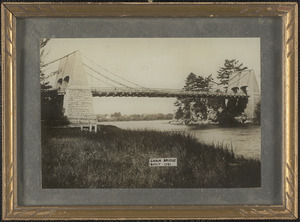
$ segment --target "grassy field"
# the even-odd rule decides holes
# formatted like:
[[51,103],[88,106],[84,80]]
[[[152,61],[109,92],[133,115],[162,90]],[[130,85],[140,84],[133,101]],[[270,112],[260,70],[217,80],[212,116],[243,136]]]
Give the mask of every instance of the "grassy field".
[[[225,188],[248,187],[260,187],[261,179],[261,164],[259,159],[246,159],[240,156],[235,156],[231,149],[200,143],[191,135],[177,132],[139,131],[129,130],[122,130],[113,126],[98,126],[100,130],[96,133],[82,132],[77,128],[53,128],[43,127],[42,132],[42,174],[43,188]],[[178,167],[149,167],[149,158],[177,158]]]

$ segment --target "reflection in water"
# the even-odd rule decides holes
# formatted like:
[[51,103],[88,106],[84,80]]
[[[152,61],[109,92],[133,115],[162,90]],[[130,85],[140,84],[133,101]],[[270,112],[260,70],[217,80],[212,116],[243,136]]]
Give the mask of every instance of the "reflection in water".
[[171,125],[168,120],[159,120],[155,121],[130,121],[108,122],[104,122],[98,123],[104,125],[114,125],[120,128],[125,129],[147,129],[165,131],[185,131],[191,133],[201,142],[209,144],[221,144],[226,145],[233,148],[234,153],[238,155],[242,155],[246,157],[252,157],[260,159],[261,155],[261,130],[259,126],[231,127],[233,128],[223,128],[216,125],[212,126],[205,126],[201,127],[197,126],[175,125]]

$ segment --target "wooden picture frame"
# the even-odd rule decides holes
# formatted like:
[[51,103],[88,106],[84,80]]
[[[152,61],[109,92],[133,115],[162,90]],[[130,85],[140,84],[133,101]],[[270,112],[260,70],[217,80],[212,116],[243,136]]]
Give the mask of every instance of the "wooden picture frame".
[[[2,198],[2,204],[3,208],[2,219],[7,220],[40,220],[109,219],[118,219],[122,220],[129,219],[293,219],[298,218],[298,137],[297,131],[298,123],[298,111],[297,102],[298,96],[297,87],[298,53],[298,5],[293,3],[156,3],[30,3],[1,3],[1,17],[2,31],[1,35],[2,51],[2,131],[2,152],[3,156],[2,165],[2,187],[3,191]],[[79,18],[92,17],[112,17],[116,18],[127,17],[175,17],[179,18],[190,17],[276,17],[281,19],[283,32],[282,53],[283,75],[283,136],[283,164],[282,175],[283,181],[282,204],[278,205],[236,205],[200,206],[195,205],[187,206],[107,206],[23,206],[19,204],[17,192],[18,176],[17,167],[18,163],[17,152],[18,137],[17,100],[17,79],[16,75],[17,65],[16,56],[17,52],[16,45],[16,37],[22,34],[17,31],[17,20],[32,17],[44,18],[53,17],[75,17]]]

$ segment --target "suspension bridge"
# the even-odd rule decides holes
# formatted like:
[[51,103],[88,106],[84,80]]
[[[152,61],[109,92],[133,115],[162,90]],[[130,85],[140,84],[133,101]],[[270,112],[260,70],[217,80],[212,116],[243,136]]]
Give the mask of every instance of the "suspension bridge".
[[68,117],[69,121],[75,123],[79,123],[83,121],[93,121],[96,119],[93,108],[93,101],[92,97],[157,97],[166,98],[170,97],[181,98],[216,98],[231,99],[250,98],[251,103],[251,97],[257,97],[256,94],[260,96],[258,85],[253,71],[239,72],[229,78],[228,88],[227,92],[217,91],[217,92],[193,90],[195,91],[187,91],[182,89],[152,88],[145,87],[125,78],[94,62],[94,61],[82,54],[78,50],[43,65],[45,67],[54,64],[59,63],[57,70],[49,74],[46,78],[55,78],[54,90],[57,90],[57,93],[64,96],[63,103],[64,115]]

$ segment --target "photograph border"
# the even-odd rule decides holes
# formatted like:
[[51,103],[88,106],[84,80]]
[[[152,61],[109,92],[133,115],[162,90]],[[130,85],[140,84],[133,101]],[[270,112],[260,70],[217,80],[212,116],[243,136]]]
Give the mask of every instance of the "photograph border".
[[[293,219],[298,218],[298,102],[298,7],[297,3],[88,3],[23,3],[2,3],[1,8],[2,75],[2,176],[2,219],[7,220],[19,220],[92,219],[172,219]],[[16,52],[16,36],[22,33],[17,33],[16,24],[17,19],[28,17],[78,17],[82,18],[93,17],[188,17],[280,17],[282,21],[283,37],[282,53],[283,75],[283,138],[283,184],[283,205],[253,205],[189,206],[52,206],[19,206],[17,192],[17,142],[17,127],[18,123],[17,114],[17,101]]]

